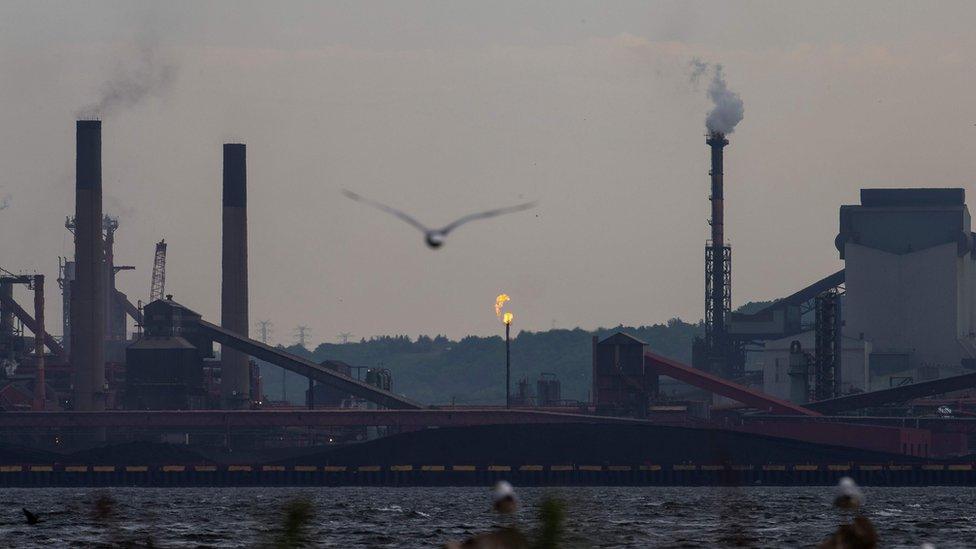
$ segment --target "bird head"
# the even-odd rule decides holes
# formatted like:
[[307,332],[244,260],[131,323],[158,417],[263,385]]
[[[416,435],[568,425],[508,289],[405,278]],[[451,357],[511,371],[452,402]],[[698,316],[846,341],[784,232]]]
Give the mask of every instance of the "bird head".
[[432,249],[436,249],[443,245],[445,238],[443,233],[437,232],[428,232],[425,237],[426,244]]

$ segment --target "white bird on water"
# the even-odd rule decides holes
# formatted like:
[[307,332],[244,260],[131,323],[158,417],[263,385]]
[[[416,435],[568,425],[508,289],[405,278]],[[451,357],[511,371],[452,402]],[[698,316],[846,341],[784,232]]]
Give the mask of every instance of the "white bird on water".
[[384,212],[390,213],[424,233],[426,243],[431,249],[436,249],[443,245],[447,235],[456,228],[471,221],[488,218],[529,209],[535,206],[537,202],[531,202],[509,207],[485,211],[464,216],[441,228],[433,229],[427,227],[408,214],[379,202],[363,197],[353,192],[344,189],[342,194],[351,199],[365,203]]

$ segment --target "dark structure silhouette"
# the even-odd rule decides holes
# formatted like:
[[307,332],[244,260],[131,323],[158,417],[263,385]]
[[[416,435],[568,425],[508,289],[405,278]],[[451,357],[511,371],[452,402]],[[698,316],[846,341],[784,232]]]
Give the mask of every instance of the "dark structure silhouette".
[[22,511],[25,516],[28,525],[34,525],[39,524],[40,520],[38,516],[25,508],[22,508]]

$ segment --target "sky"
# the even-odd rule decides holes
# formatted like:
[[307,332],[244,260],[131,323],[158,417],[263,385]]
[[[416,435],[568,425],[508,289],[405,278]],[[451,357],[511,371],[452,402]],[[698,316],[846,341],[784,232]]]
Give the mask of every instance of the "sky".
[[[104,211],[119,218],[116,262],[137,267],[119,275],[119,288],[133,300],[147,300],[155,241],[168,241],[167,292],[208,319],[219,319],[221,143],[244,142],[248,148],[250,304],[253,335],[258,319],[273,322],[272,342],[292,344],[296,325],[307,325],[313,345],[349,332],[356,339],[384,334],[489,335],[503,332],[492,307],[497,293],[508,293],[516,331],[661,323],[675,316],[694,322],[704,315],[703,247],[708,234],[708,154],[703,135],[709,104],[704,85],[690,82],[692,59],[723,64],[728,85],[745,103],[745,115],[726,148],[726,234],[733,248],[733,304],[781,297],[842,267],[834,243],[840,204],[856,203],[861,187],[954,186],[971,192],[976,165],[976,32],[976,4],[969,2],[388,2],[2,2],[0,6],[0,195],[0,266],[14,272],[39,272],[56,279],[58,257],[73,254],[63,218],[73,214],[74,122],[113,89],[117,100],[102,111]],[[398,220],[343,197],[344,188],[403,209],[434,226],[472,212],[537,199],[537,209],[463,226],[436,252],[424,247],[421,234]],[[49,291],[46,311],[51,332],[60,326],[60,297]]]

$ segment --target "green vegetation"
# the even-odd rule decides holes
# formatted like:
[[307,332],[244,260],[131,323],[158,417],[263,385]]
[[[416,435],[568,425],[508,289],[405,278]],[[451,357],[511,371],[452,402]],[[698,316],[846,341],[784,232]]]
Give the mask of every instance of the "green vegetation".
[[[385,336],[348,344],[322,344],[312,352],[296,346],[287,349],[319,362],[329,359],[342,361],[354,366],[389,368],[393,373],[394,391],[428,404],[497,404],[504,402],[504,340],[501,336],[485,337],[469,336],[455,342],[442,336],[421,336],[415,340],[405,336]],[[693,338],[702,334],[703,327],[674,318],[663,324],[635,327],[602,328],[596,331],[558,329],[540,332],[521,331],[512,341],[512,388],[521,377],[527,376],[535,391],[535,382],[542,372],[554,373],[560,379],[563,399],[588,400],[591,383],[591,336],[603,338],[620,330],[648,343],[651,349],[660,354],[690,363]],[[281,369],[265,365],[262,370],[266,394],[274,400],[281,395]],[[286,377],[288,399],[297,404],[304,403],[307,380],[290,372]]]

